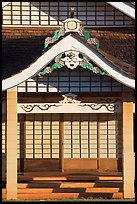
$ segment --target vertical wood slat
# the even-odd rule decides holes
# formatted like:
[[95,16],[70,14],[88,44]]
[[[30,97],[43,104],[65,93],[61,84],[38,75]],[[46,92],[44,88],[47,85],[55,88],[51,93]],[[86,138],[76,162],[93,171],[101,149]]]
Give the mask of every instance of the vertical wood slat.
[[31,2],[29,2],[29,17],[30,15],[29,20],[29,25],[31,25]]
[[39,25],[41,25],[41,2],[39,2]]
[[109,124],[108,126],[109,116],[107,113],[107,158],[109,158],[109,145],[108,132]]
[[50,158],[52,158],[52,112],[50,115]]
[[60,114],[59,130],[59,168],[61,172],[64,172],[64,114]]
[[22,26],[22,2],[20,2],[20,23]]
[[25,140],[26,142],[26,121],[25,123],[26,119],[26,114],[23,114],[23,116],[21,120],[20,129],[20,172],[24,172],[24,161],[26,153],[25,146],[26,148]]
[[43,113],[42,115],[41,128],[42,133],[41,142],[42,154],[42,160],[43,158],[43,145],[44,147],[43,142]]
[[100,155],[100,117],[99,116],[101,115],[97,114],[97,169],[99,169],[99,165]]
[[115,135],[116,147],[116,157],[118,158],[119,157],[118,152],[118,145],[119,147],[118,138],[119,140],[118,133],[118,114],[116,112],[115,117],[115,133],[116,137]]
[[90,158],[90,114],[88,114],[88,158]]
[[80,148],[79,146],[80,152],[80,158],[82,158],[82,154],[81,151],[82,153],[81,148],[82,148],[81,141],[81,114],[79,114],[79,144]]
[[35,158],[35,114],[32,115],[34,115],[33,120],[33,158]]
[[73,115],[71,113],[71,158],[73,158]]
[[50,0],[49,2],[49,7],[48,20],[48,25],[50,25]]
[[13,23],[13,10],[12,1],[11,4],[11,26]]

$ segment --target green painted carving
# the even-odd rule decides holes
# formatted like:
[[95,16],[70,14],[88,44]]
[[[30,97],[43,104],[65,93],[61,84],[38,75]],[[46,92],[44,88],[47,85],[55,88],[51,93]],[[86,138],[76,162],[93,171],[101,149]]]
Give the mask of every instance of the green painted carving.
[[45,39],[44,48],[43,50],[46,50],[47,49],[49,44],[51,43],[55,43],[53,42],[58,41],[61,35],[59,34],[61,33],[60,30],[56,30],[54,33],[54,36],[52,37],[48,37]]
[[38,72],[37,76],[38,74],[39,78],[40,76],[44,76],[46,73],[46,69],[45,67],[42,71]]
[[96,44],[96,49],[99,49],[99,43]]
[[53,37],[56,41],[59,40],[60,36],[60,30],[56,30],[54,33],[54,36]]
[[98,73],[101,75],[108,75],[107,72],[103,71],[100,69],[99,68]]
[[[52,64],[52,66],[48,66],[43,69],[42,71],[38,72],[37,76],[38,75],[40,77],[46,75],[44,74],[49,74],[53,71],[64,66],[65,66],[65,64],[61,59],[61,58],[63,54],[64,53],[60,54],[55,58],[55,63]],[[89,63],[89,59],[87,59],[85,54],[82,54],[83,58],[83,61],[80,62],[79,65],[80,66],[84,68],[84,69],[88,69],[94,73],[102,75],[108,75],[107,73],[98,67],[94,66],[93,65],[90,61]]]
[[99,49],[99,41],[95,38],[91,38],[90,31],[86,30],[83,30],[84,38],[87,42],[88,41],[89,44],[93,44],[96,45],[96,49]]
[[[51,43],[55,43],[54,42],[59,40],[60,36],[64,36],[65,34],[64,27],[61,27],[60,30],[55,30],[54,35],[53,37],[47,37],[45,40],[43,52],[44,51],[49,47],[47,46]],[[80,31],[78,32],[80,36],[84,36],[84,39],[90,44],[94,44],[98,50],[99,46],[99,41],[95,38],[91,38],[90,31],[82,29],[81,33]]]
[[44,76],[45,74],[49,74],[50,73],[58,68],[60,68],[64,66],[64,63],[60,62],[61,56],[62,58],[63,53],[62,53],[58,55],[55,59],[56,62],[51,65],[53,66],[48,66],[43,69],[42,71],[38,72],[37,76],[38,74],[39,78],[40,76]]
[[98,73],[101,75],[106,75],[108,74],[104,71],[103,71],[97,67],[95,67],[89,62],[85,62],[87,63],[81,64],[79,65],[83,67],[83,68],[91,70],[92,72],[97,74]]
[[92,71],[93,67],[93,65],[91,63],[87,62],[83,64],[80,64],[80,66],[83,66],[81,67],[86,68]]
[[84,34],[84,39],[88,41],[91,39],[91,36],[89,31],[87,30],[83,30]]
[[58,68],[61,68],[63,66],[59,63],[58,62],[54,63],[51,67],[52,67],[52,71],[53,71]]

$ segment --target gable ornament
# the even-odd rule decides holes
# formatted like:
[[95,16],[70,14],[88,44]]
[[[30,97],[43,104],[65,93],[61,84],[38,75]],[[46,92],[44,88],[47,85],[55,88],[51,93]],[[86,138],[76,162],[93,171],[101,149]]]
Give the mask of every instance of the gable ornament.
[[81,25],[81,21],[75,18],[69,18],[63,21],[63,25],[61,26],[59,30],[55,30],[54,35],[53,37],[49,37],[45,38],[44,47],[43,51],[46,51],[49,45],[49,44],[54,43],[54,42],[59,40],[60,37],[65,35],[67,33],[71,32],[75,32],[79,34],[79,36],[85,37],[83,38],[90,44],[91,44],[95,45],[98,50],[99,46],[99,40],[95,38],[91,38],[90,31],[83,29],[85,28]]
[[65,97],[64,98],[64,100],[59,101],[59,103],[64,104],[70,104],[68,103],[73,104],[78,104],[82,102],[78,100],[76,100],[77,95],[72,93],[68,93],[61,96]]

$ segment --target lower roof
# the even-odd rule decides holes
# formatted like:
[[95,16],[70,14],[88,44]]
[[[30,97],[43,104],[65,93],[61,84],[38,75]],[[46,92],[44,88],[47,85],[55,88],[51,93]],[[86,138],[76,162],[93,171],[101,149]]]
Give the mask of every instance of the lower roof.
[[[45,37],[49,36],[53,36],[54,32],[56,28],[10,28],[6,27],[8,28],[3,28],[2,32],[3,36],[2,47],[2,79],[5,79],[9,77],[22,71],[24,68],[29,66],[33,62],[42,55],[44,46]],[[130,77],[134,77],[135,73],[135,35],[134,28],[118,28],[120,29],[112,28],[103,28],[97,29],[93,28],[95,29],[90,30],[91,37],[95,37],[99,40],[100,46],[100,51],[106,58],[111,60],[115,64],[117,61],[119,65]]]
[[[118,68],[122,67],[119,65],[120,67],[116,66],[117,62],[113,63],[113,57],[112,59],[107,55],[100,49],[98,51],[94,49],[94,47],[89,45],[89,44],[75,34],[72,34],[72,33],[62,39],[53,46],[47,51],[44,53],[38,58],[32,64],[27,67],[24,67],[24,68],[21,72],[6,79],[2,81],[2,89],[5,90],[21,83],[29,78],[33,77],[33,76],[50,62],[59,54],[66,51],[71,50],[75,50],[81,52],[85,54],[95,63],[105,71],[113,78],[122,83],[132,88],[136,87],[135,86],[135,82],[133,78],[130,77],[128,73],[125,73],[125,69],[121,70]],[[130,67],[132,71],[132,67],[128,66]]]

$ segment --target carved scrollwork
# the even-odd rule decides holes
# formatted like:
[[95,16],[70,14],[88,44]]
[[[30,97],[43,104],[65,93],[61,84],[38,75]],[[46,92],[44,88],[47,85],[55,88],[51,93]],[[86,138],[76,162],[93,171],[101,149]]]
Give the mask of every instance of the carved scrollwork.
[[33,104],[28,104],[26,105],[21,105],[20,107],[26,112],[30,112],[36,107],[40,109],[41,110],[48,110],[49,108],[54,106],[55,107],[61,106],[62,105],[53,104],[49,105],[51,104],[38,105],[38,104],[31,105]]
[[113,103],[100,103],[102,104],[97,103],[85,104],[78,105],[82,107],[83,107],[87,106],[91,108],[93,110],[98,110],[102,108],[103,107],[105,107],[108,111],[113,112],[117,110],[120,106],[121,104],[121,100],[120,99],[116,99]]

